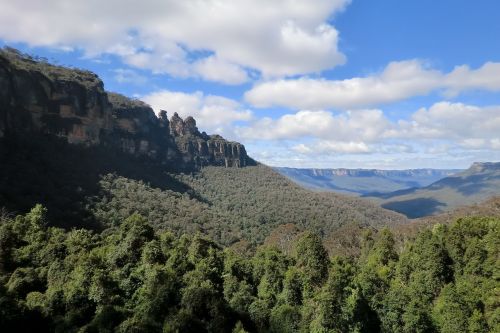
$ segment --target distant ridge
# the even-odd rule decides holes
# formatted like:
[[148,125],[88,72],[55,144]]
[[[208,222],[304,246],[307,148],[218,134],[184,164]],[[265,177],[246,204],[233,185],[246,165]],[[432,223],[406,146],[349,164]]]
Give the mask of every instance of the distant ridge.
[[461,171],[461,170],[420,169],[398,170],[356,169],[337,168],[335,169],[318,169],[312,168],[304,169],[298,168],[276,167],[275,170],[286,176],[303,187],[318,191],[329,191],[354,195],[366,195],[370,193],[385,193],[412,188],[417,188],[426,186],[440,179]]
[[411,218],[417,218],[436,214],[448,211],[460,206],[476,204],[496,196],[500,195],[500,162],[477,162],[472,164],[470,168],[454,175],[442,179],[422,188],[405,190],[382,194],[371,194],[371,196],[380,202],[382,207],[402,213]]

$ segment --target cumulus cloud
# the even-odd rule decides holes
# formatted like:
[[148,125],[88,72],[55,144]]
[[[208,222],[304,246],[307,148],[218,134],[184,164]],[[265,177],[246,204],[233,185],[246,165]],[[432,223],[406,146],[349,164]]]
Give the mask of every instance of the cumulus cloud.
[[144,84],[148,81],[147,77],[144,76],[131,69],[118,68],[111,71],[114,73],[114,80],[121,84],[129,84],[140,85]]
[[389,121],[381,110],[371,109],[352,111],[337,114],[329,111],[302,111],[284,115],[277,119],[263,118],[236,128],[236,133],[243,141],[282,140],[293,142],[291,150],[298,154],[309,155],[333,153],[348,154],[410,154],[418,152],[433,154],[442,154],[456,149],[469,150],[500,150],[500,140],[497,135],[500,131],[500,106],[479,107],[460,103],[439,102],[428,108],[422,108],[413,113],[409,120]]
[[257,107],[285,106],[294,109],[323,109],[334,108],[343,109],[367,107],[403,100],[415,96],[426,95],[435,90],[443,90],[446,96],[452,96],[466,90],[480,89],[494,91],[500,91],[500,63],[494,63],[490,62],[475,70],[471,70],[468,66],[458,66],[451,72],[446,74],[431,68],[419,60],[409,60],[389,63],[382,72],[363,77],[359,77],[343,80],[311,79],[313,78],[282,79],[264,82],[256,85],[244,95],[248,102]]
[[[13,1],[0,1],[0,38],[7,41],[24,42],[34,46],[83,49],[88,56],[108,53],[118,55],[128,64],[142,68],[181,77],[195,76],[230,84],[238,84],[246,80],[245,67],[261,72],[264,77],[273,77],[318,72],[344,63],[345,57],[338,49],[338,31],[327,22],[336,13],[344,9],[350,0],[240,0],[174,1],[143,0],[139,3],[132,0],[41,1],[35,0],[17,0]],[[208,68],[207,64],[213,65],[216,69]],[[200,54],[204,59],[198,61]]]
[[429,108],[422,108],[415,112],[409,121],[399,121],[397,128],[393,129],[386,134],[387,137],[395,137],[415,140],[430,139],[435,139],[453,141],[465,148],[488,148],[497,149],[496,143],[500,132],[500,106],[479,107],[460,103],[440,102],[433,105]]
[[370,153],[377,147],[372,147],[367,143],[378,141],[392,125],[381,110],[360,110],[338,114],[327,111],[309,111],[305,110],[292,114],[288,114],[274,120],[270,118],[263,118],[254,122],[250,126],[236,127],[236,134],[243,140],[292,140],[312,139],[312,143],[299,143],[294,145],[290,148],[297,153],[309,155],[321,153]]
[[319,139],[309,143],[303,143],[293,146],[292,150],[300,154],[311,156],[321,154],[319,155],[332,154],[371,154],[407,154],[416,152],[414,148],[410,145],[397,143],[387,143],[382,141],[377,144],[359,141],[340,141]]
[[220,82],[228,84],[239,84],[244,83],[248,80],[248,76],[246,72],[241,67],[219,59],[217,57],[211,56],[195,62],[193,65],[193,69],[199,76],[205,80],[210,81]]
[[386,119],[381,110],[359,110],[355,112],[348,112],[336,115],[328,111],[309,111],[305,110],[292,114],[287,114],[277,119],[263,118],[255,122],[250,127],[239,127],[236,131],[242,138],[249,139],[264,139],[268,140],[291,139],[306,137],[312,137],[333,140],[353,142],[361,140],[365,140],[372,141],[383,135],[384,131],[390,126],[390,122]]
[[461,91],[468,90],[480,89],[492,91],[500,91],[500,63],[488,62],[481,67],[472,71],[468,65],[457,66],[452,72],[445,76],[443,87],[447,90],[446,95],[453,96],[459,94]]
[[226,134],[232,135],[229,128],[234,122],[243,121],[250,121],[253,117],[252,112],[243,108],[238,102],[224,97],[211,95],[206,95],[201,92],[196,92],[191,94],[187,93],[161,90],[142,97],[141,99],[152,106],[155,111],[165,110],[171,114],[177,112],[181,117],[194,116],[200,129],[211,133]]
[[356,154],[361,153],[369,153],[371,150],[366,143],[362,142],[346,142],[332,141],[320,140],[312,145],[302,144],[297,145],[291,148],[295,151],[304,154],[311,154],[338,153],[352,153]]

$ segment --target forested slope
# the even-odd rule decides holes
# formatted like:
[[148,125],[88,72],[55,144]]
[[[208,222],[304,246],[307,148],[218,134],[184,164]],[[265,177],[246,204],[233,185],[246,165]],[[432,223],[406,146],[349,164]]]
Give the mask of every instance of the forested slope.
[[439,225],[423,230],[400,249],[396,248],[392,233],[388,229],[364,233],[359,256],[329,258],[319,236],[307,231],[300,235],[289,253],[267,246],[259,247],[256,252],[241,252],[222,248],[210,240],[198,235],[176,236],[168,231],[156,232],[144,218],[136,214],[99,233],[78,229],[70,231],[49,226],[45,209],[38,204],[27,214],[14,217],[0,216],[0,329],[5,332],[188,332],[389,332],[496,332],[500,326],[500,314],[498,300],[498,273],[500,250],[500,220],[493,218],[474,218],[462,219],[450,225]]
[[0,206],[12,212],[25,212],[39,202],[47,207],[51,223],[62,228],[82,227],[98,229],[117,224],[135,212],[139,212],[157,229],[168,228],[179,234],[200,232],[223,244],[230,244],[242,239],[255,243],[263,241],[270,231],[281,224],[292,223],[316,231],[325,236],[340,226],[351,223],[378,227],[407,222],[404,216],[381,208],[364,200],[327,193],[314,193],[302,188],[265,166],[238,168],[211,167],[189,174],[179,173],[146,158],[140,158],[106,147],[87,147],[69,144],[60,139],[45,135],[33,135],[29,137],[8,137],[0,140]]
[[255,167],[237,168],[224,168],[212,167],[204,168],[201,172],[188,175],[178,174],[170,174],[173,178],[190,189],[188,193],[183,193],[155,188],[145,183],[110,174],[101,180],[102,195],[95,205],[95,213],[104,220],[114,223],[137,211],[147,218],[154,225],[171,228],[180,232],[189,232],[200,231],[226,245],[241,239],[257,243],[262,242],[271,230],[282,224],[293,223],[303,228],[316,231],[325,236],[329,234],[340,226],[353,223],[360,225],[377,227],[407,222],[403,216],[380,208],[367,201],[329,193],[315,193],[301,188],[266,166],[260,165]]
[[489,199],[500,194],[500,163],[474,163],[469,169],[451,176],[442,179],[428,186],[422,188],[398,191],[384,194],[374,194],[374,199],[379,201],[382,207],[396,211],[406,215],[410,218],[418,218],[433,215],[452,210],[458,207],[466,205],[476,204]]

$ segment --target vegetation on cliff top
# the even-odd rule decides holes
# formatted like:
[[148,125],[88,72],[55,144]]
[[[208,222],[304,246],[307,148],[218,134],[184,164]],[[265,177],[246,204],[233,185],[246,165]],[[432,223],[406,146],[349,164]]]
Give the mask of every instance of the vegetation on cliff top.
[[14,48],[8,47],[0,48],[0,60],[4,59],[15,68],[21,70],[32,71],[41,73],[51,80],[68,81],[75,81],[85,86],[92,87],[96,85],[103,86],[102,82],[96,74],[87,70],[64,66],[60,66],[52,64],[47,59],[26,54],[24,54]]

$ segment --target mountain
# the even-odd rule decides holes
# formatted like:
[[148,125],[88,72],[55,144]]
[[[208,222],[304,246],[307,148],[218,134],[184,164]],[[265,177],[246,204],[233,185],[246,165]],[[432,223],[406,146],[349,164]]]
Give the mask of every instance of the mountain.
[[102,197],[93,206],[94,214],[109,224],[115,224],[137,211],[159,228],[175,229],[179,234],[185,232],[191,233],[200,232],[223,244],[230,244],[243,239],[255,244],[260,243],[277,226],[292,222],[305,229],[312,230],[326,236],[341,226],[352,223],[378,228],[407,222],[404,216],[381,208],[367,200],[342,196],[332,193],[313,193],[298,186],[266,166],[261,165],[242,168],[232,168],[208,167],[193,175],[178,174],[172,176],[190,192],[175,191],[169,188],[163,190],[133,179],[111,175],[107,176],[100,180]]
[[479,216],[486,217],[491,217],[500,218],[500,196],[496,196],[481,202],[470,205],[464,206],[460,206],[452,210],[442,213],[435,215],[425,217],[415,220],[416,223],[435,224],[440,223],[444,224],[448,224],[452,223],[460,218],[469,217],[475,217]]
[[455,175],[444,178],[428,186],[418,189],[412,189],[404,190],[383,194],[369,194],[374,198],[381,203],[382,207],[402,213],[411,218],[416,218],[444,212],[463,205],[468,205],[479,203],[492,197],[500,195],[500,163],[474,163],[470,168]]
[[[167,117],[164,111],[157,117],[147,104],[105,91],[102,82],[92,73],[49,65],[8,50],[0,59],[0,331],[5,332],[398,332],[458,332],[467,327],[476,332],[492,332],[498,325],[498,291],[494,280],[498,265],[499,219],[478,217],[461,219],[447,227],[428,228],[408,237],[390,232],[408,221],[403,215],[382,208],[367,200],[333,193],[308,191],[271,169],[252,160],[241,144],[198,131],[194,118]],[[475,168],[473,175],[485,173],[494,166],[482,165]]]
[[208,135],[204,132],[200,133],[193,118],[188,116],[184,121],[175,113],[169,121],[166,111],[161,111],[158,118],[150,107],[143,102],[105,91],[103,83],[95,74],[88,71],[55,66],[20,53],[14,49],[5,48],[0,50],[0,138],[9,134],[38,133],[49,134],[63,138],[69,143],[90,146],[106,146],[123,151],[136,156],[145,156],[177,170],[195,170],[208,165],[217,165],[238,167],[256,163],[247,156],[244,146],[235,142],[229,142],[217,135]]
[[326,236],[340,226],[350,223],[377,227],[407,222],[405,217],[364,200],[327,193],[314,193],[301,188],[271,169],[254,161],[247,153],[243,144],[228,141],[217,135],[209,135],[199,131],[193,118],[181,119],[176,113],[169,120],[164,110],[157,117],[152,109],[143,102],[105,91],[103,83],[95,74],[85,71],[55,66],[9,49],[0,51],[0,205],[9,211],[26,212],[39,202],[48,208],[49,219],[54,225],[67,228],[78,227],[101,229],[118,224],[137,211],[157,229],[169,228],[179,234],[200,232],[223,244],[230,244],[242,239],[255,243],[262,242],[269,232],[279,225],[292,222]]
[[277,167],[275,170],[302,186],[309,189],[317,191],[331,191],[341,193],[357,195],[363,195],[374,192],[383,193],[391,192],[404,189],[427,186],[440,179],[451,175],[461,170],[421,169],[399,170],[354,169],[303,169],[297,168]]

